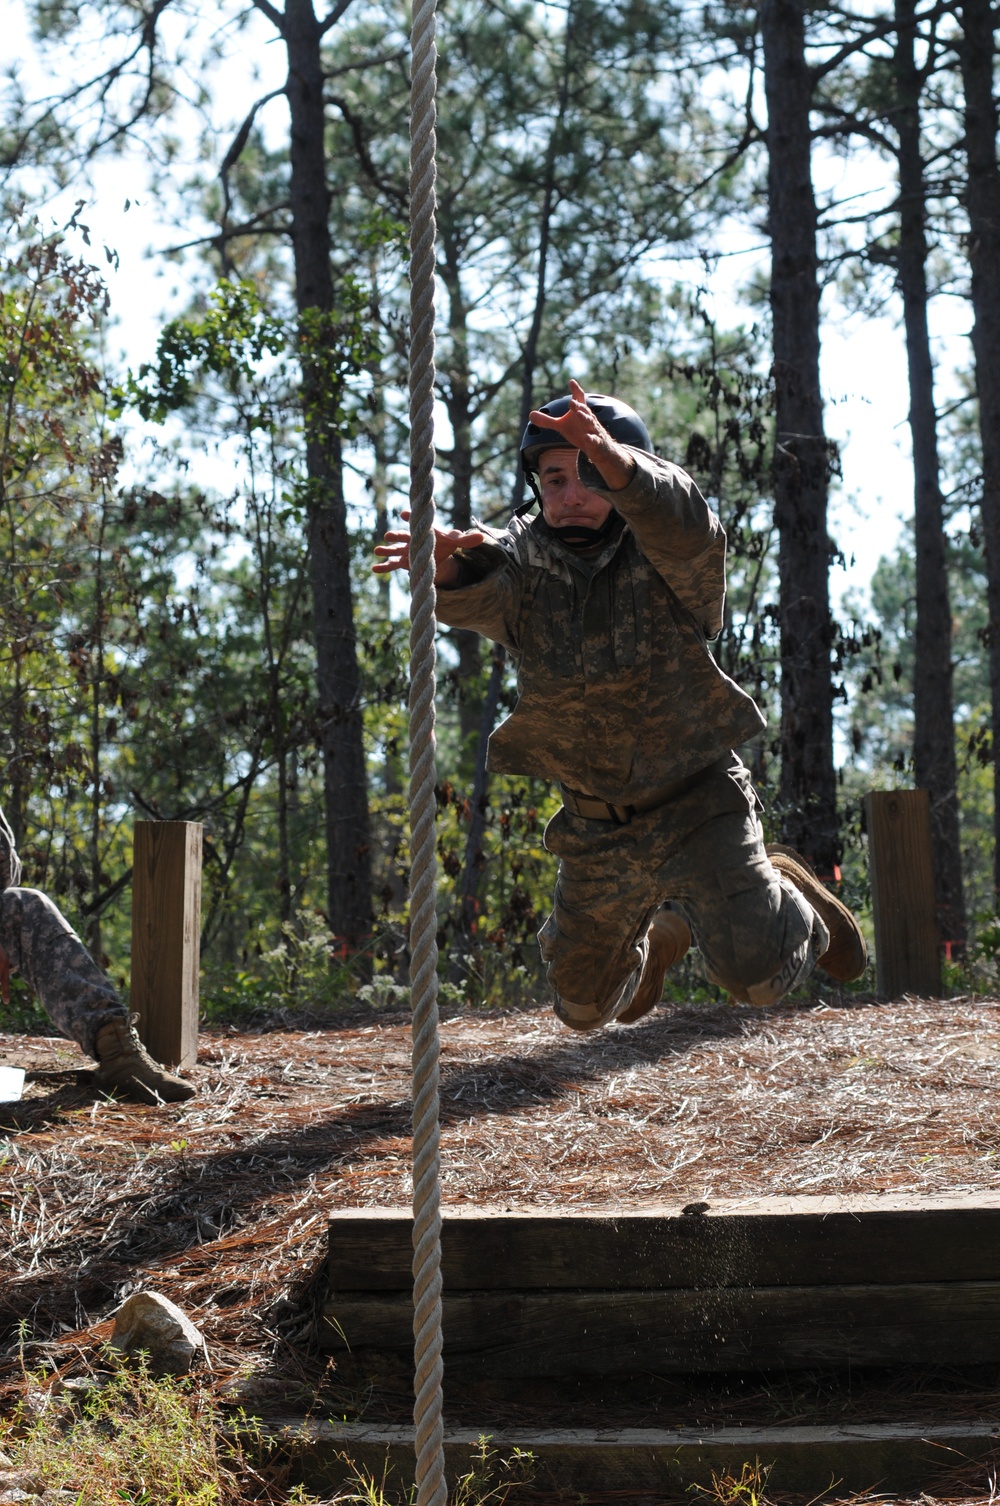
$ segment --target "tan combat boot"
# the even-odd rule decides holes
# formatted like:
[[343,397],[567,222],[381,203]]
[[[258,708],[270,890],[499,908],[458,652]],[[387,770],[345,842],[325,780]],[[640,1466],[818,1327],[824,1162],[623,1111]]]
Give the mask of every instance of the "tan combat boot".
[[661,999],[665,975],[668,969],[682,959],[690,947],[692,938],[690,928],[682,916],[675,911],[662,909],[655,915],[647,933],[649,944],[645,966],[635,993],[628,1007],[616,1017],[618,1023],[633,1023],[651,1011]]
[[830,946],[817,960],[817,965],[835,980],[846,982],[855,980],[863,974],[867,965],[867,948],[862,932],[854,916],[825,886],[815,874],[805,859],[791,848],[776,844],[766,846],[767,855],[776,871],[787,879],[807,900],[828,928],[830,935]]
[[100,1028],[96,1036],[95,1045],[98,1061],[96,1072],[97,1081],[104,1090],[147,1104],[183,1101],[193,1096],[195,1090],[191,1084],[172,1074],[156,1062],[145,1049],[126,1018],[111,1021]]

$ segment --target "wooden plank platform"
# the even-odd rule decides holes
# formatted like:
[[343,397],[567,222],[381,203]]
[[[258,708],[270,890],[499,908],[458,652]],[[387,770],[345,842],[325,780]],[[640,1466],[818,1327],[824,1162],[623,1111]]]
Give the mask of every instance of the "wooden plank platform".
[[[471,1379],[695,1373],[925,1364],[979,1365],[1000,1360],[1000,1283],[929,1283],[894,1286],[801,1287],[683,1292],[468,1293],[443,1297],[445,1370]],[[401,1294],[375,1301],[336,1299],[331,1310],[337,1326],[323,1347],[405,1353],[412,1347],[412,1302]]]
[[[1000,1361],[1000,1197],[885,1197],[847,1199],[794,1197],[720,1204],[695,1213],[662,1207],[603,1214],[500,1209],[445,1209],[443,1236],[445,1371],[453,1380],[588,1377],[931,1364],[973,1365]],[[412,1345],[410,1210],[364,1210],[339,1212],[330,1223],[329,1295],[319,1336],[322,1346],[365,1366],[378,1357],[405,1362]]]
[[[447,1291],[477,1290],[699,1288],[730,1286],[867,1284],[884,1280],[890,1262],[893,1282],[1000,1280],[1000,1195],[920,1197],[883,1195],[844,1197],[797,1196],[706,1204],[704,1214],[682,1214],[680,1207],[653,1206],[636,1210],[607,1212],[552,1211],[457,1207],[443,1209],[442,1274]],[[331,1293],[409,1291],[412,1280],[411,1222],[409,1209],[371,1208],[339,1210],[330,1220],[329,1282]]]
[[[872,1491],[914,1493],[931,1487],[937,1477],[971,1461],[990,1459],[998,1446],[1000,1425],[986,1420],[932,1427],[890,1425],[798,1426],[720,1429],[706,1434],[691,1430],[629,1429],[447,1428],[444,1441],[446,1468],[451,1482],[468,1469],[479,1438],[485,1432],[502,1459],[511,1456],[516,1448],[532,1452],[537,1485],[578,1493],[612,1491],[620,1501],[631,1491],[681,1495],[693,1486],[713,1487],[712,1474],[740,1476],[744,1464],[769,1467],[768,1491],[799,1492],[814,1497]],[[414,1481],[413,1429],[399,1427],[289,1420],[285,1425],[271,1424],[268,1433],[292,1453],[294,1476],[313,1492],[334,1492],[352,1477],[353,1470],[363,1470],[393,1488],[408,1488]]]

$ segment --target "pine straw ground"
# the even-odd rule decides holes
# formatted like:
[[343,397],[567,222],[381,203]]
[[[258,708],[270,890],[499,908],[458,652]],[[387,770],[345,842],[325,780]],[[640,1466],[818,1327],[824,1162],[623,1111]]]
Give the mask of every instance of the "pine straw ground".
[[[336,1206],[405,1204],[409,1199],[409,1035],[405,1015],[345,1015],[319,1029],[203,1034],[191,1103],[158,1109],[108,1102],[75,1078],[77,1048],[57,1040],[0,1036],[0,1062],[34,1071],[22,1104],[0,1107],[5,1142],[0,1213],[8,1228],[0,1256],[0,1326],[8,1344],[0,1366],[0,1407],[23,1389],[25,1368],[73,1374],[93,1363],[117,1302],[135,1287],[151,1287],[176,1301],[204,1331],[217,1394],[288,1412],[338,1393],[312,1343],[328,1212]],[[971,1192],[1000,1189],[1000,1001],[970,997],[882,1004],[856,998],[783,1005],[763,1012],[732,1006],[662,1007],[642,1023],[580,1038],[565,1031],[547,1011],[452,1013],[442,1023],[443,1196],[446,1203],[625,1208],[642,1203],[770,1194],[879,1191]],[[892,1395],[827,1397],[825,1415],[892,1416]],[[815,1416],[808,1379],[769,1399],[784,1420]],[[927,1416],[948,1415],[947,1377],[929,1379],[923,1400]],[[679,1399],[670,1423],[705,1418],[705,1399]],[[758,1403],[749,1393],[728,1399],[728,1418]],[[996,1409],[995,1377],[984,1378],[979,1404]]]

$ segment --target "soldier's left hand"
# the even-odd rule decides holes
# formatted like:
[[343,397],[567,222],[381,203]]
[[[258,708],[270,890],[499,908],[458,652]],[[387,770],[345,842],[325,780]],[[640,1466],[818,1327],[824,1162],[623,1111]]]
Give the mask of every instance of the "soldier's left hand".
[[585,391],[579,383],[570,379],[570,407],[564,415],[556,417],[534,409],[529,416],[532,424],[555,430],[568,445],[583,452],[596,467],[610,489],[618,491],[627,485],[635,470],[635,462],[630,453],[610,435],[587,404]]

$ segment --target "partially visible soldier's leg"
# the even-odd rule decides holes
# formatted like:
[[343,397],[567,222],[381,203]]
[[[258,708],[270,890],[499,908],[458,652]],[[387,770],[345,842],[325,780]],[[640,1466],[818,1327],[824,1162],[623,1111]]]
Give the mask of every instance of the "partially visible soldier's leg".
[[150,1057],[132,1029],[125,1008],[111,982],[93,960],[58,908],[43,892],[15,886],[0,893],[0,943],[12,969],[24,978],[59,1031],[97,1061],[97,1080],[104,1089],[147,1103],[184,1100],[193,1095],[193,1086],[167,1071]]
[[128,1021],[126,1010],[110,980],[96,964],[57,907],[44,893],[33,889],[17,887],[0,892],[0,943],[10,959],[11,967],[23,977],[60,1033],[77,1042],[87,1055],[97,1060],[96,1037],[100,1028],[114,1020]]
[[539,945],[555,1000],[555,1012],[564,1023],[577,1030],[591,1030],[611,1021],[631,1004],[648,954],[647,928],[661,900],[656,891],[656,878],[635,828],[578,818],[563,809],[549,822],[544,845],[561,859],[552,912],[539,933]]
[[[757,803],[746,768],[734,753],[729,768],[714,766],[682,795],[622,826],[575,817],[563,808],[547,826],[544,845],[561,859],[553,910],[538,936],[560,1019],[578,1030],[589,1030],[617,1019],[639,1018],[662,982],[663,966],[655,979],[647,932],[654,914],[666,900],[678,903],[690,923],[710,977],[740,1000],[770,1005],[806,979],[830,947],[830,931],[789,862],[788,875],[777,873],[765,850]],[[819,904],[831,925],[858,932],[849,950],[858,951],[863,969],[864,944],[850,913],[818,885]],[[857,970],[830,967],[835,977],[857,977]],[[673,955],[683,955],[683,942]]]
[[736,759],[730,771],[712,775],[700,793],[705,819],[690,826],[668,862],[664,878],[687,915],[711,979],[741,1001],[763,1006],[774,1003],[807,978],[829,945],[830,931],[802,893],[775,871],[766,854],[756,803],[746,770]]

